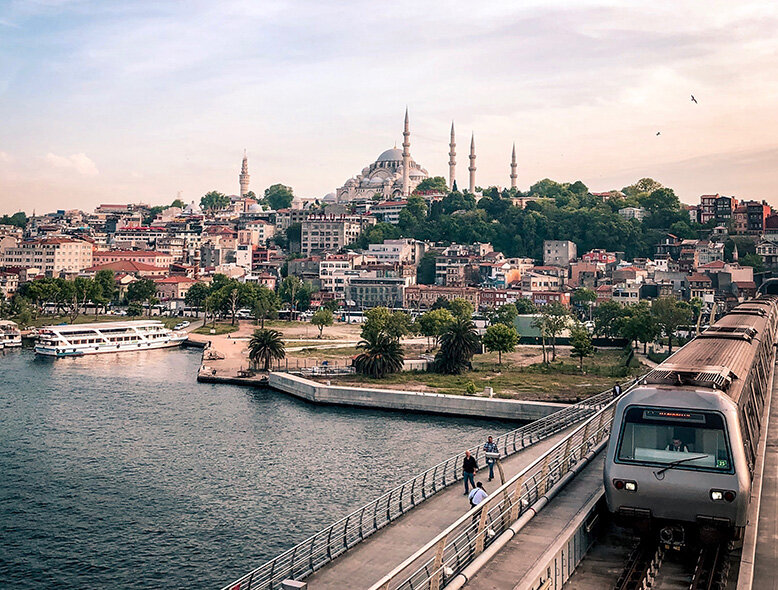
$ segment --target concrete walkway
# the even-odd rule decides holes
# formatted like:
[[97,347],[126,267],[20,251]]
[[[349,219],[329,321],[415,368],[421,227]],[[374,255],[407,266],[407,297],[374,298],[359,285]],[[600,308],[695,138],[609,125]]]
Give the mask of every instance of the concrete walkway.
[[[354,590],[368,588],[470,509],[469,502],[463,494],[463,483],[459,482],[435,495],[388,526],[373,535],[306,579],[309,588],[313,590],[350,588]],[[503,463],[506,479],[512,477],[544,453],[571,431],[572,427],[507,458]],[[495,480],[487,483],[488,469],[484,469],[483,461],[479,461],[480,468],[476,474],[476,481],[482,481],[488,493],[499,487],[499,476],[495,468]]]

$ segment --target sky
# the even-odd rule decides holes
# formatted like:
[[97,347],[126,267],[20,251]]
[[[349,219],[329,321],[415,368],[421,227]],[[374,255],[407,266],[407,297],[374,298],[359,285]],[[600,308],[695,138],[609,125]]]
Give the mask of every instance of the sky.
[[581,180],[593,191],[618,189],[648,175],[674,189],[683,202],[697,203],[701,194],[719,193],[778,205],[778,2],[579,0],[491,0],[487,2],[222,0],[218,1],[0,0],[0,213],[67,208],[91,209],[99,203],[141,202],[166,205],[179,195],[188,203],[211,189],[235,195],[243,150],[248,150],[251,188],[258,194],[272,183],[290,184],[300,196],[324,196],[372,163],[381,152],[401,142],[404,110],[410,108],[412,157],[432,175],[447,176],[449,129],[456,122],[459,186],[466,184],[470,133],[475,134],[478,186],[509,185],[511,145],[516,144],[520,190],[547,176],[559,182]]

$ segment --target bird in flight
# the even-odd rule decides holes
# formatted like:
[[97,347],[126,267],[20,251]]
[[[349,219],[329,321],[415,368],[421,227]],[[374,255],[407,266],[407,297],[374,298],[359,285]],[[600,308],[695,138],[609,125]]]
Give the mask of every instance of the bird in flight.
[[658,136],[662,133],[658,131],[656,134]]
[[695,103],[696,104],[698,104],[698,102],[694,96],[695,95],[691,95],[691,101]]

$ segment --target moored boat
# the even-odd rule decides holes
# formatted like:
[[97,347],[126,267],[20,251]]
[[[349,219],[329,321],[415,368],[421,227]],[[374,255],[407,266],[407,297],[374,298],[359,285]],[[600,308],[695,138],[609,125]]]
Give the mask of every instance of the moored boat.
[[110,353],[166,348],[178,346],[188,338],[186,333],[167,329],[162,322],[152,320],[112,322],[89,324],[48,326],[39,329],[34,351],[38,354],[56,357],[83,356],[89,354]]
[[0,320],[0,349],[4,348],[21,347],[22,343],[21,332],[16,323],[8,320]]

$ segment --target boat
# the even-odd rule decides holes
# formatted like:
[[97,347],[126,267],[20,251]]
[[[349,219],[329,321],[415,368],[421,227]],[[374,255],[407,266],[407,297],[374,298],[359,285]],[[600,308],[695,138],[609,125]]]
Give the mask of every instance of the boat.
[[0,349],[6,348],[21,347],[22,343],[21,332],[16,323],[8,320],[0,320]]
[[187,339],[187,333],[170,330],[161,322],[153,320],[139,320],[88,324],[47,326],[39,329],[34,353],[47,356],[60,357],[84,356],[90,354],[113,353],[174,347],[179,345]]

